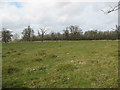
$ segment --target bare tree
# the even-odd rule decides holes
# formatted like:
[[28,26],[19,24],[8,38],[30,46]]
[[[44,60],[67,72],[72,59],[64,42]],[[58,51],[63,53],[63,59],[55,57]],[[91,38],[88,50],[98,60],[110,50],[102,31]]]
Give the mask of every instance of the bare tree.
[[38,33],[37,40],[41,41],[39,40],[41,40],[41,35],[39,30],[38,29]]
[[120,2],[119,4],[113,7],[109,7],[112,8],[106,11],[102,10],[100,11],[102,11],[106,14],[110,13],[114,11],[116,11],[120,9]]
[[47,30],[46,31],[46,26],[42,28],[40,28],[42,34],[41,35],[41,39],[43,43],[44,40],[44,36]]

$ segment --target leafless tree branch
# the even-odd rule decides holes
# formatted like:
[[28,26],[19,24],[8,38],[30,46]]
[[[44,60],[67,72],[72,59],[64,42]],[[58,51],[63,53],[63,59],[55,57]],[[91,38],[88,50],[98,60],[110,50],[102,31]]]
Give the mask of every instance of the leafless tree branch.
[[114,11],[116,11],[120,9],[120,4],[116,5],[115,7],[111,7],[111,9],[107,11],[101,10],[102,11],[106,14],[110,13]]

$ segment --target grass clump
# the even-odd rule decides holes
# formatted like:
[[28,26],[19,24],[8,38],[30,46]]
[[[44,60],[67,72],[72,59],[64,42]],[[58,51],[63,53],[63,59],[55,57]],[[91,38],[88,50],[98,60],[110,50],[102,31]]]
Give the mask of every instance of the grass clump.
[[13,52],[17,52],[15,49]]
[[56,67],[56,71],[73,71],[78,68],[74,65],[72,64],[60,64]]
[[2,72],[4,73],[11,74],[17,72],[18,70],[16,67],[8,65],[2,67]]
[[2,55],[3,58],[7,56],[6,55]]
[[20,51],[19,53],[16,53],[16,55],[21,55]]
[[38,52],[34,54],[37,56],[44,56],[48,53],[44,50],[41,50],[37,51]]
[[26,68],[25,72],[29,73],[27,74],[33,74],[31,73],[36,72],[45,71],[47,68],[47,66],[37,66],[39,67],[27,68]]
[[43,58],[41,57],[37,57],[35,58],[31,61],[38,61],[39,62],[43,60]]
[[50,54],[49,57],[52,58],[57,58],[58,56],[54,54]]
[[10,87],[15,88],[19,88],[24,87],[24,84],[22,80],[15,79],[17,80],[12,80],[7,82],[3,82],[2,88],[12,88]]
[[12,52],[7,51],[9,52],[6,52],[6,54],[10,54]]

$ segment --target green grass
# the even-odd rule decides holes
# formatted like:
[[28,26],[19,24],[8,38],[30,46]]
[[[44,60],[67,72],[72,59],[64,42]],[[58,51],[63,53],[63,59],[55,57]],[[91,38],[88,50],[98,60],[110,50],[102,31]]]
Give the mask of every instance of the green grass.
[[22,87],[27,88],[117,88],[118,86],[118,41],[63,41],[61,42],[31,42],[13,43],[3,44],[2,47],[2,75],[3,73],[2,80],[3,88],[18,88]]

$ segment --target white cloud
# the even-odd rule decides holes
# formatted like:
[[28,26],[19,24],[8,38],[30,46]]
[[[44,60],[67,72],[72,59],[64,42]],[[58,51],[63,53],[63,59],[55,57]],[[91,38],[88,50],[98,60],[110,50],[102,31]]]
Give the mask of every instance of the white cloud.
[[16,2],[14,1],[22,2],[26,1],[27,2],[50,2],[48,1],[53,2],[119,2],[119,0],[113,0],[115,1],[111,0],[0,0],[0,2]]
[[28,27],[26,26],[31,25],[34,29],[37,33],[37,31],[39,28],[40,27],[48,26],[49,27],[49,31],[47,32],[51,32],[51,30],[56,31],[62,32],[62,30],[66,27],[64,26],[74,25],[78,25],[84,30],[89,30],[90,28],[102,30],[108,30],[112,28],[114,28],[117,23],[118,15],[117,17],[117,12],[113,12],[110,14],[106,15],[100,10],[103,9],[104,9],[110,5],[115,6],[113,5],[117,5],[117,3],[102,3],[98,2],[94,3],[88,2],[90,3],[80,2],[50,2],[18,2],[20,3],[22,7],[20,8],[19,8],[15,5],[10,5],[9,2],[1,2],[0,5],[0,13],[2,13],[0,17],[0,21],[2,21],[3,27],[9,28],[13,30],[15,32],[20,34],[24,28],[24,27]]

